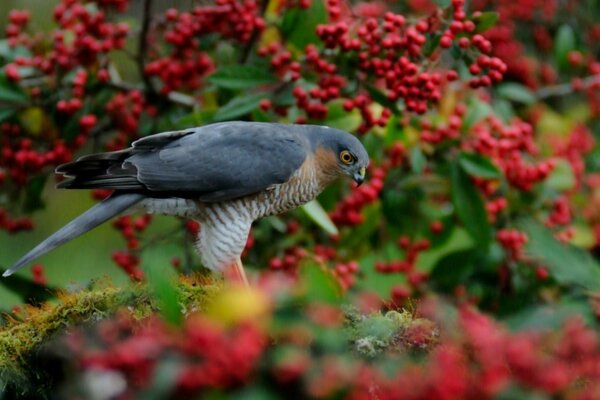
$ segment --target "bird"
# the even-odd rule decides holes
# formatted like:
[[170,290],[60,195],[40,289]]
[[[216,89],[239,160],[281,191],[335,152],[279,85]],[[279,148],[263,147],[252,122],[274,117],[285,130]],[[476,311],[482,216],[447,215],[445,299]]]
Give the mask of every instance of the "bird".
[[314,199],[328,184],[345,176],[360,185],[364,180],[369,161],[368,153],[360,141],[350,133],[326,126],[243,121],[229,121],[176,131],[165,132],[143,137],[133,142],[131,147],[122,150],[85,155],[72,162],[57,166],[55,172],[65,178],[56,187],[68,189],[112,189],[111,195],[71,221],[32,249],[2,274],[6,278],[44,254],[130,209],[197,220],[200,226],[195,246],[203,265],[210,270],[220,272],[230,279],[248,285],[241,258],[253,221],[292,210]]

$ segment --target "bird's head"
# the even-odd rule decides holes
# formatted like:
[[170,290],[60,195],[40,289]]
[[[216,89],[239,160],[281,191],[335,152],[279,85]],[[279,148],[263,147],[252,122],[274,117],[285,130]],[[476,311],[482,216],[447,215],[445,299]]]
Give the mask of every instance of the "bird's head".
[[317,144],[316,152],[318,157],[322,157],[327,160],[321,163],[327,166],[329,174],[337,176],[347,176],[354,180],[359,186],[365,179],[366,170],[369,164],[369,157],[367,151],[359,140],[354,136],[346,132],[336,129],[322,126],[318,126],[316,130],[317,135],[315,140]]

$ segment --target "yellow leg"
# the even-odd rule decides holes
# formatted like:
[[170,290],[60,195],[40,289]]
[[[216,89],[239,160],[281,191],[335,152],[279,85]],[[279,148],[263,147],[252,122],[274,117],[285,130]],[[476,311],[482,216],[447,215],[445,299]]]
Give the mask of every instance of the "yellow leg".
[[240,284],[246,287],[249,287],[249,285],[245,272],[243,265],[239,257],[237,260],[225,269],[224,273],[225,279],[233,283]]

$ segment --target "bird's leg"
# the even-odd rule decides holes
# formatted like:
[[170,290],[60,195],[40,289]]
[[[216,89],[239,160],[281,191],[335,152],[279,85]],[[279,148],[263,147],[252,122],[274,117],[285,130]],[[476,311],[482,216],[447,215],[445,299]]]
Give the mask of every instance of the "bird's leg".
[[224,270],[224,275],[226,279],[232,282],[239,284],[241,284],[246,287],[250,287],[240,258],[239,257]]

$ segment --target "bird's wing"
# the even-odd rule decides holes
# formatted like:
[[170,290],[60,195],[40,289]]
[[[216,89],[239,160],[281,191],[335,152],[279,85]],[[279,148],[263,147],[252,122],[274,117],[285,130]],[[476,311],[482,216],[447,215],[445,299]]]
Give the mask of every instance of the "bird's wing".
[[[175,193],[179,196],[192,196],[208,202],[227,200],[258,192],[273,185],[286,182],[302,164],[306,157],[308,147],[304,140],[285,125],[273,124],[231,122],[211,125],[191,130],[154,135],[137,141],[125,156],[118,157],[108,168],[106,156],[99,160],[87,159],[88,163],[93,161],[102,166],[100,173],[93,175],[85,168],[73,164],[68,170],[75,179],[67,182],[63,187],[105,188],[147,191],[149,195],[162,196]],[[77,175],[77,169],[84,171],[82,175]]]

